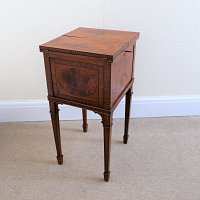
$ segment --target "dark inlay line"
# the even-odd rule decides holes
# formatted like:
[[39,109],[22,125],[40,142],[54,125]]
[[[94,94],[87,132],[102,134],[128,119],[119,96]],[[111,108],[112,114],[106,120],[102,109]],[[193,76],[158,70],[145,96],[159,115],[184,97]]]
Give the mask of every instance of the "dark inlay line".
[[64,36],[69,37],[82,38],[87,38],[85,37],[77,36],[69,35],[63,34],[65,35],[61,35]]

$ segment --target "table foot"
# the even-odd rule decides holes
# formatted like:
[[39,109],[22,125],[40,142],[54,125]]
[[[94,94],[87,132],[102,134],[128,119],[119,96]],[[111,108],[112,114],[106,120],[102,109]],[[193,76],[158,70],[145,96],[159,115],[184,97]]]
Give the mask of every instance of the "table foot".
[[110,175],[111,172],[109,170],[108,172],[104,172],[104,179],[107,183],[109,181]]
[[88,124],[84,124],[85,125],[82,125],[84,133],[85,132],[89,131],[88,130]]
[[130,135],[125,135],[124,134],[123,139],[124,144],[127,144],[129,136]]
[[57,155],[57,160],[59,165],[62,165],[63,163],[63,155],[59,155],[58,157]]
[[83,121],[83,125],[82,125],[84,133],[85,131],[86,133],[88,129],[87,118],[87,110],[86,109],[82,109]]

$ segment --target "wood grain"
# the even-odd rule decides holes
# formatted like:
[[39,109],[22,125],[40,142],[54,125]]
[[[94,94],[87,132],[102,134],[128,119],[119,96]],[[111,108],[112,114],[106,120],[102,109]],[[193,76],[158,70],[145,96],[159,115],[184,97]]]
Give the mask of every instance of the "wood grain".
[[140,37],[138,32],[132,32],[113,30],[83,28],[79,28],[74,30],[40,46],[40,51],[42,51],[44,56],[48,93],[48,99],[50,103],[50,110],[54,134],[56,146],[58,163],[62,165],[63,157],[61,147],[60,129],[59,125],[58,104],[65,104],[82,108],[83,120],[83,131],[86,132],[88,127],[87,120],[87,110],[91,110],[101,115],[104,131],[104,180],[109,182],[110,174],[111,137],[112,131],[112,120],[113,112],[125,94],[126,95],[125,118],[125,125],[123,141],[127,144],[128,138],[128,132],[130,113],[130,108],[134,77],[134,68],[136,40]]
[[139,33],[135,32],[131,32],[114,30],[98,29],[86,28],[82,28],[80,27],[69,33],[67,33],[53,40],[42,45],[40,45],[40,50],[42,51],[46,51],[61,52],[80,55],[88,55],[92,57],[97,57],[111,59],[111,60],[118,55],[119,52],[126,47],[127,44],[131,41],[135,41],[139,38]]

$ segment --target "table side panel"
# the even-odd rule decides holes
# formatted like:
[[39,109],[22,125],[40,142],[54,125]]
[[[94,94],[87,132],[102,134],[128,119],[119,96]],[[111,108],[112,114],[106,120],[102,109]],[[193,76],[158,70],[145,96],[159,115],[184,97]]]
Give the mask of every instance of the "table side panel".
[[112,64],[111,71],[111,103],[112,107],[113,105],[118,98],[122,98],[120,95],[127,85],[132,81],[133,69],[133,44],[131,44],[116,58]]
[[53,84],[54,96],[60,98],[68,99],[68,100],[95,106],[103,107],[103,65],[97,65],[83,62],[79,62],[77,56],[77,59],[73,61],[71,60],[60,59],[54,58],[50,58],[52,77]]

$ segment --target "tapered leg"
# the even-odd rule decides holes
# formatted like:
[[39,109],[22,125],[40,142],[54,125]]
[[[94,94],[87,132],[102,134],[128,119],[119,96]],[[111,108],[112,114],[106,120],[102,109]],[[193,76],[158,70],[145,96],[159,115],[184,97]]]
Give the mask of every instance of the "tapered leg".
[[82,109],[83,121],[83,125],[82,125],[84,133],[85,131],[86,133],[88,129],[87,118],[87,110],[86,109]]
[[104,174],[104,179],[107,183],[109,181],[110,173],[111,173],[110,170],[110,158],[111,146],[111,142],[112,126],[112,116],[102,115],[102,121],[104,129],[104,171],[105,169]]
[[54,135],[56,148],[57,152],[57,159],[59,165],[60,163],[60,166],[63,162],[63,158],[61,146],[60,128],[59,121],[59,115],[58,111],[59,113],[58,104],[54,102],[49,101],[51,102],[49,102],[50,106],[50,111],[52,123]]
[[126,96],[125,111],[125,124],[124,133],[123,140],[124,144],[127,144],[129,135],[128,134],[129,125],[130,113],[131,107],[132,91],[132,87],[127,91]]

